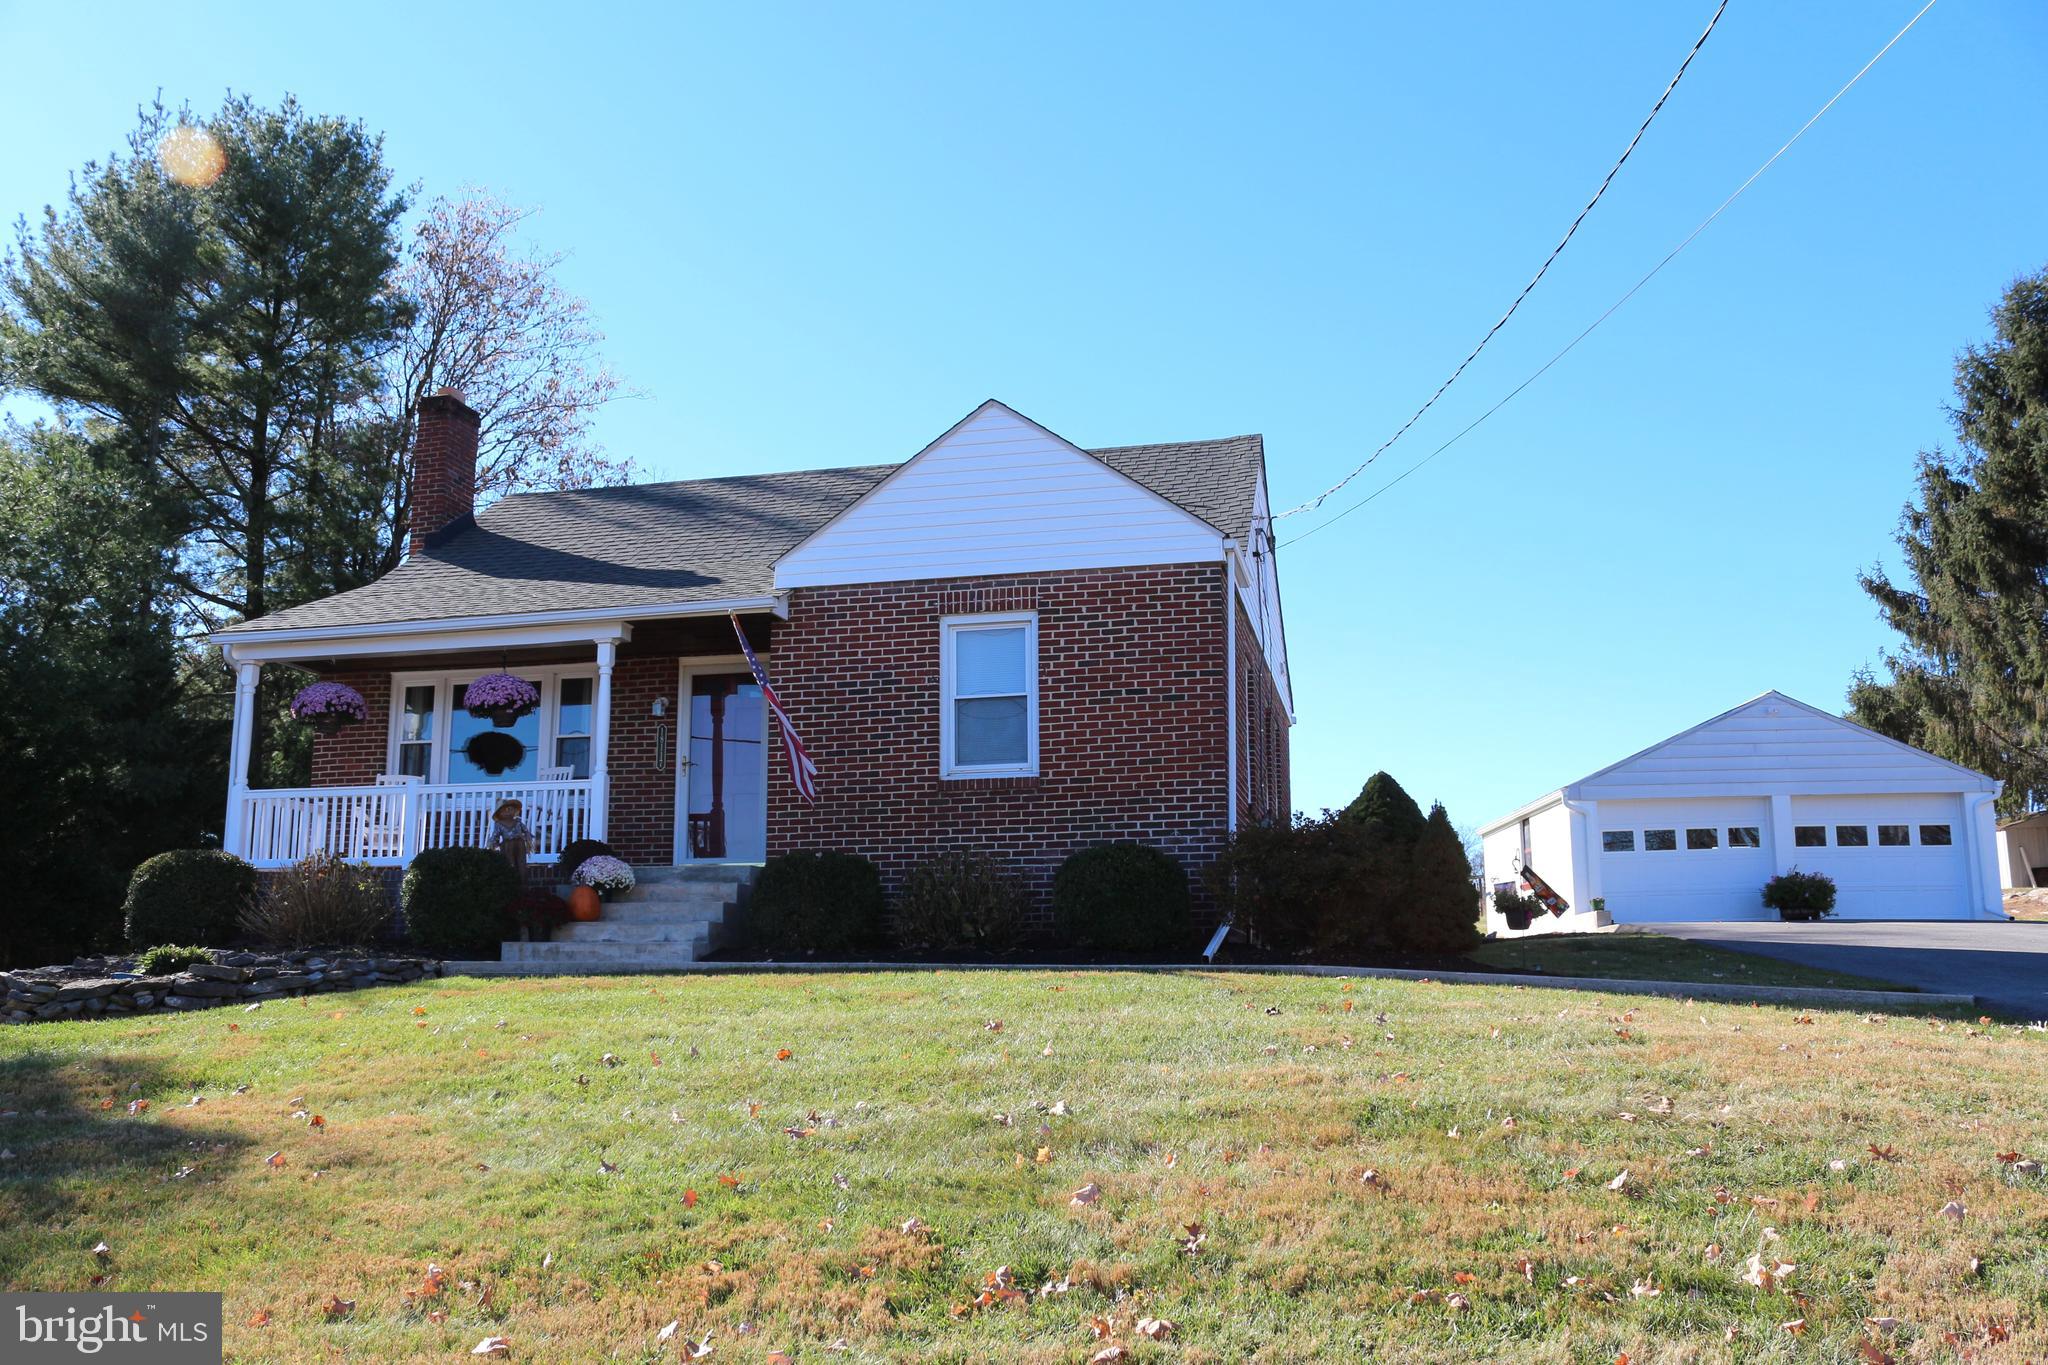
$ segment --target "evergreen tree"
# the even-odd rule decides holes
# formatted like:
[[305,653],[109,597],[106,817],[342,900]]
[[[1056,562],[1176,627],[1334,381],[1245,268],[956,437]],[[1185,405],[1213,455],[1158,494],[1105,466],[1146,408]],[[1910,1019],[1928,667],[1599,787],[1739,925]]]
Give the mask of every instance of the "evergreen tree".
[[1345,821],[1356,824],[1375,822],[1382,824],[1393,841],[1404,847],[1412,845],[1421,834],[1426,821],[1422,810],[1397,781],[1384,771],[1378,771],[1368,779],[1358,796],[1341,813]]
[[1476,938],[1480,906],[1466,850],[1443,805],[1434,804],[1412,852],[1407,889],[1408,901],[1398,927],[1409,949],[1424,952],[1459,952],[1471,947]]
[[1906,562],[1906,581],[1896,584],[1879,569],[1861,575],[1860,582],[1904,640],[1903,648],[1884,657],[1888,679],[1859,674],[1849,691],[1853,717],[1875,729],[2005,780],[2001,807],[2011,813],[2048,804],[2048,271],[2015,281],[1992,314],[1993,340],[1966,350],[1956,363],[1955,452],[1924,452],[1918,461],[1918,500],[1906,507],[1897,538]]
[[63,911],[0,914],[0,966],[48,964],[117,938],[127,874],[138,861],[166,848],[196,846],[220,820],[227,748],[227,701],[215,670],[201,670],[179,640],[169,585],[179,527],[144,489],[145,476],[125,460],[96,454],[87,433],[45,425],[0,436],[0,752],[8,756],[0,771],[0,859],[22,887],[42,888]]

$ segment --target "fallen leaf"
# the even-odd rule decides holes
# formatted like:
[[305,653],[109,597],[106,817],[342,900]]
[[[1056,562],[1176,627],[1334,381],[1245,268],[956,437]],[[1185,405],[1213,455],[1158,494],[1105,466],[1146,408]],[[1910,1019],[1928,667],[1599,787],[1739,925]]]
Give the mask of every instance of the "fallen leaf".
[[1164,1341],[1170,1338],[1177,1326],[1169,1320],[1147,1317],[1140,1317],[1132,1328],[1138,1335],[1154,1341]]
[[1631,1173],[1625,1169],[1605,1186],[1608,1190],[1618,1192],[1624,1190],[1628,1183]]
[[322,1306],[323,1313],[329,1320],[347,1317],[352,1314],[356,1306],[356,1302],[352,1300],[342,1300],[332,1295]]
[[793,1051],[788,1048],[781,1048],[775,1055],[775,1060],[782,1062],[792,1059],[793,1055]]
[[270,1323],[272,1316],[269,1309],[260,1309],[248,1319],[248,1326],[258,1328],[266,1326]]
[[508,1338],[497,1336],[487,1336],[471,1349],[470,1353],[474,1356],[496,1357],[509,1355],[511,1342]]
[[1957,1201],[1951,1199],[1940,1208],[1939,1215],[1958,1222],[1965,1218],[1967,1211],[1964,1205]]
[[693,1188],[689,1188],[684,1191],[683,1200],[684,1207],[688,1209],[696,1207],[700,1197],[697,1191]]
[[1070,1203],[1077,1206],[1086,1206],[1096,1204],[1101,1198],[1100,1186],[1092,1182],[1075,1191],[1071,1198]]
[[1802,1317],[1779,1324],[1780,1329],[1796,1338],[1802,1336],[1807,1329],[1807,1320]]

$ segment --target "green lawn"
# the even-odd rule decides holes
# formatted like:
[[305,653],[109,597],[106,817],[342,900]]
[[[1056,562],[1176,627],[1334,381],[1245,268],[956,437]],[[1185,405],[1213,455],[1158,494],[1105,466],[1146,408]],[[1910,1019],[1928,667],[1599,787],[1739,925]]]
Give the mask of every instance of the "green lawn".
[[1913,987],[1652,934],[1630,933],[1544,935],[1485,943],[1470,955],[1478,961],[1503,969],[1541,972],[1549,975],[1773,986],[1797,986],[1898,991]]
[[[104,1239],[109,1288],[225,1290],[229,1359],[402,1361],[462,1358],[487,1335],[509,1337],[513,1361],[668,1360],[708,1332],[720,1362],[883,1360],[1084,1361],[1114,1343],[1136,1360],[1599,1362],[1851,1360],[1870,1316],[1898,1320],[1881,1347],[1904,1360],[1957,1358],[1944,1332],[1988,1363],[2048,1353],[2048,1181],[2017,1157],[2048,1146],[2048,1034],[1954,1020],[1702,1004],[1547,990],[1263,975],[945,972],[445,982],[201,1014],[0,1029],[0,1247],[0,1282],[13,1289],[85,1289]],[[1743,1281],[1750,1255],[1799,1267],[1767,1290]],[[1139,1317],[1174,1323],[1163,1344],[1137,1334]]]

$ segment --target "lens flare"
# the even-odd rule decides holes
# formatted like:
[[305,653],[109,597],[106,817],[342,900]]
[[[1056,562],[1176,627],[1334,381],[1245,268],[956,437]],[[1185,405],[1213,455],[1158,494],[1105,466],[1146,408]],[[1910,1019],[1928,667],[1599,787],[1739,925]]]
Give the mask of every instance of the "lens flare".
[[200,189],[210,185],[225,171],[226,154],[219,142],[205,129],[187,125],[181,125],[165,135],[159,144],[158,157],[163,170],[176,184]]

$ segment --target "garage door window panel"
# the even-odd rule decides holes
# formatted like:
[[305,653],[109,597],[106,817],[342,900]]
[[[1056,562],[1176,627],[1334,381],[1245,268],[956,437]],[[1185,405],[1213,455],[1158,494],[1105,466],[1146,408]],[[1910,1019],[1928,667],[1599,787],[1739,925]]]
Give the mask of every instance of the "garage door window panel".
[[1867,847],[1869,843],[1869,827],[1861,825],[1836,825],[1835,830],[1835,846],[1840,847]]
[[1635,834],[1633,830],[1611,830],[1602,832],[1602,841],[1603,851],[1609,853],[1623,853],[1636,851]]
[[1922,846],[1938,847],[1952,846],[1952,828],[1946,824],[1922,824],[1920,828],[1920,842]]
[[1735,848],[1757,849],[1761,847],[1760,828],[1755,826],[1739,827],[1728,827],[1728,847]]
[[1643,832],[1644,838],[1644,847],[1646,851],[1674,851],[1678,848],[1676,829],[1647,829]]
[[1910,826],[1902,824],[1883,824],[1878,826],[1878,842],[1881,847],[1903,847],[1910,846]]
[[1689,851],[1712,850],[1719,847],[1719,834],[1717,828],[1687,828],[1686,833],[1686,847]]
[[1795,847],[1827,847],[1826,826],[1812,825],[1795,826]]

